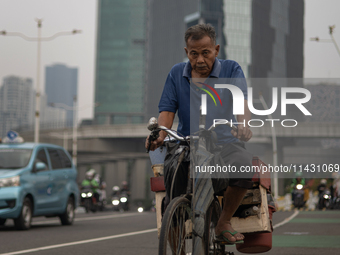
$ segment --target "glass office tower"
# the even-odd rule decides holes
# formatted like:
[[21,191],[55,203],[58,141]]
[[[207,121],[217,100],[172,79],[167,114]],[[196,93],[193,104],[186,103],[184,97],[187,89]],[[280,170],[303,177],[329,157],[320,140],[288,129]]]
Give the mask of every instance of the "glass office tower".
[[34,101],[33,80],[30,78],[23,78],[16,76],[7,76],[3,78],[3,83],[0,89],[0,137],[2,138],[8,131],[12,130],[16,130],[19,128],[25,128],[29,127],[33,125],[34,110]]
[[[158,116],[158,104],[166,78],[172,66],[179,62],[186,61],[184,35],[187,28],[198,23],[209,23],[213,25],[217,33],[217,43],[221,45],[218,58],[235,60],[240,64],[247,78],[256,78],[303,77],[303,50],[304,32],[303,27],[304,5],[303,0],[188,0],[176,0],[168,1],[146,0],[136,1],[100,0],[98,10],[97,56],[95,100],[101,105],[95,109],[96,121],[100,123],[137,123],[148,120],[152,116]],[[254,95],[261,91],[270,106],[270,88],[266,85],[260,84],[254,88]]]
[[186,55],[184,49],[185,45],[184,36],[186,29],[191,26],[201,23],[209,23],[214,26],[217,34],[217,43],[221,45],[220,52],[218,57],[222,59],[226,58],[225,51],[225,36],[223,33],[224,20],[223,5],[223,0],[181,0],[163,1],[149,0],[148,21],[148,53],[147,61],[148,63],[147,76],[146,107],[147,119],[153,116],[158,116],[158,105],[167,75],[173,66],[180,62],[187,61]]
[[249,68],[251,64],[251,46],[252,24],[252,0],[226,0],[223,8],[224,14],[226,18],[224,29],[224,33],[227,39],[227,43],[225,47],[227,54],[227,58],[234,60],[238,62],[242,68],[246,77],[249,77]]
[[[47,98],[47,105],[61,103],[66,105],[71,108],[74,106],[73,99],[77,96],[78,78],[78,68],[69,67],[63,64],[55,64],[50,66],[46,66],[45,86],[45,90]],[[73,117],[74,111],[68,109],[66,117],[67,126],[73,126]]]
[[227,40],[226,50],[228,59],[236,60],[241,66],[247,78],[301,78],[303,75],[303,51],[304,31],[303,27],[304,5],[303,0],[284,0],[280,1],[270,0],[224,0],[224,13],[226,20],[224,30]]
[[147,8],[147,4],[146,0],[135,1],[133,0],[100,0],[98,3],[98,19],[96,59],[95,102],[100,104],[95,110],[95,122],[99,124],[110,124],[139,123],[144,120],[145,67],[146,16]]

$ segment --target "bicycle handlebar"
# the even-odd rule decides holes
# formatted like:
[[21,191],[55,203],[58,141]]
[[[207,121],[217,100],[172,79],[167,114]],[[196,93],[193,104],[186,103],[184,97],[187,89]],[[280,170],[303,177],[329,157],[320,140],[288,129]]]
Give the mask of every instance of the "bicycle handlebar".
[[[165,131],[169,135],[179,141],[189,141],[190,139],[197,140],[199,139],[199,136],[189,136],[183,137],[177,134],[176,131],[166,128],[168,127],[163,126],[159,126],[156,118],[152,117],[149,121],[147,128],[152,132],[149,136],[149,145],[147,151],[147,153],[149,153],[151,144],[151,142],[155,140],[159,137],[159,133],[161,130]],[[229,123],[228,121],[224,120],[219,122],[218,122],[211,126],[208,130],[208,131],[212,131],[215,129],[216,125],[224,125]],[[237,128],[235,125],[231,125],[232,129],[237,132]]]
[[167,128],[163,126],[158,126],[159,131],[161,130],[165,131],[171,136],[176,139],[180,141],[186,141],[190,139],[190,136],[183,137],[179,135],[173,130]]

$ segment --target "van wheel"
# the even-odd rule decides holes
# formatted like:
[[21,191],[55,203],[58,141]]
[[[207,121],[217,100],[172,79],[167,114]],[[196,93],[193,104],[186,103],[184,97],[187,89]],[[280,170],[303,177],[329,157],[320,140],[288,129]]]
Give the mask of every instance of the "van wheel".
[[64,213],[60,215],[59,216],[62,225],[72,225],[73,222],[75,217],[75,212],[74,201],[72,197],[69,197],[68,200],[66,208]]
[[27,230],[31,227],[32,213],[32,203],[31,201],[27,196],[24,200],[22,207],[22,209],[19,217],[15,219],[14,220],[15,226],[17,230]]
[[5,225],[6,219],[0,219],[0,226],[1,226]]

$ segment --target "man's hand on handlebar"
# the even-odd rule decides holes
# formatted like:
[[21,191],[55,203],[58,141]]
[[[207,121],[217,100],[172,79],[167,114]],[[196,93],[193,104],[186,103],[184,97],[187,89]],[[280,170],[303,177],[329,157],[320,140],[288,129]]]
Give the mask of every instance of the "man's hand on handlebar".
[[152,151],[153,151],[162,145],[163,145],[165,137],[166,137],[166,134],[164,134],[164,131],[160,131],[159,136],[156,140],[152,141],[151,142],[150,149],[149,147],[150,141],[149,143],[150,138],[149,140],[150,134],[146,139],[145,143],[145,147],[148,151],[148,149]]
[[[145,148],[147,149],[147,153],[149,150],[153,151],[162,145],[163,145],[164,140],[168,133],[163,130],[159,132],[159,136],[154,136],[158,138],[157,139],[153,138],[154,139],[150,139],[150,134],[147,138],[145,142]],[[171,129],[175,115],[175,113],[173,112],[162,111],[159,116],[158,119],[158,124],[157,122],[156,126],[161,126],[166,128]],[[149,127],[147,128],[151,131],[153,129],[149,129]],[[151,132],[151,136],[153,135]],[[149,141],[152,140],[154,141]],[[150,149],[149,147],[150,144]]]
[[245,127],[242,125],[238,125],[238,127],[237,131],[232,130],[231,132],[233,136],[237,138],[242,141],[244,141],[246,142],[250,140],[252,136],[252,131],[248,128],[250,127]]

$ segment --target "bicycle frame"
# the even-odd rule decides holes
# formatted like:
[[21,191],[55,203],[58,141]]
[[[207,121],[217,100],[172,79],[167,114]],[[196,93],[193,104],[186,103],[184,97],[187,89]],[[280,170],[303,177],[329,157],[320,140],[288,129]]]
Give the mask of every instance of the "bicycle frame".
[[[189,165],[188,174],[188,178],[186,194],[181,195],[191,201],[191,206],[193,214],[191,217],[193,221],[193,229],[196,235],[192,235],[193,243],[193,255],[202,253],[203,242],[202,239],[204,235],[205,226],[204,223],[204,219],[199,215],[204,215],[210,206],[214,199],[214,194],[212,186],[211,179],[204,178],[196,180],[196,176],[194,174],[192,179],[190,176],[190,167]],[[163,130],[169,135],[179,141],[184,141],[188,143],[190,149],[190,140],[198,141],[198,147],[206,149],[207,143],[205,136],[201,135],[196,136],[186,137],[179,136],[176,132],[167,128],[163,126],[158,126],[156,118],[151,118],[149,122],[148,128],[151,132],[149,139],[149,145],[148,152],[150,147],[151,141],[157,139],[159,131]],[[198,206],[196,196],[197,198],[201,197],[195,193],[200,193],[204,190],[206,192],[208,188],[208,192],[206,195],[210,197],[210,200],[205,203]],[[216,127],[212,126],[207,130],[205,130],[205,116],[201,115],[199,129],[200,129],[199,134],[205,131],[212,132]],[[171,202],[172,197],[174,182],[175,178],[180,162],[179,162],[175,171],[171,185],[170,200]],[[195,183],[200,181],[203,182],[210,182],[205,185],[203,189],[201,184],[200,189],[196,189]],[[232,129],[237,129],[234,125]],[[224,125],[225,123],[219,123]]]

